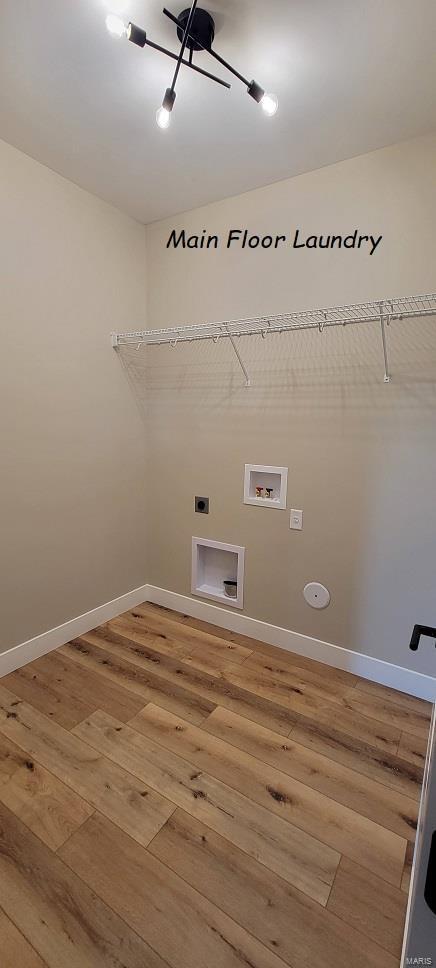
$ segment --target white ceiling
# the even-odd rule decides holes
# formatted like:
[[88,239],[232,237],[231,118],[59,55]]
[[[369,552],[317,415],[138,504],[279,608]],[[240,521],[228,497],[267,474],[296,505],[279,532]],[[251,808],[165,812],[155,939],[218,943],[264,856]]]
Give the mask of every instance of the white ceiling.
[[[182,68],[171,127],[163,132],[155,125],[155,112],[172,77],[173,63],[159,53],[111,38],[104,27],[106,13],[117,8],[118,0],[0,0],[0,137],[68,178],[146,223],[435,129],[436,53],[436,3],[432,0],[220,0],[202,1],[216,19],[215,49],[242,72],[279,96],[279,112],[268,120],[235,78],[230,92]],[[152,40],[177,50],[174,27],[161,12],[165,0],[126,0],[126,17],[144,27]],[[196,55],[198,64],[226,78],[226,72],[203,52]],[[175,14],[189,3],[166,0]]]

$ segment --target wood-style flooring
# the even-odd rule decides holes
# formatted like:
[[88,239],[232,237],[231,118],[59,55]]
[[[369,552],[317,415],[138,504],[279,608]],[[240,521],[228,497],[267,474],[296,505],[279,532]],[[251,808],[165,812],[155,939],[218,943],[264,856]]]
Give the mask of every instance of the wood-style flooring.
[[146,603],[3,678],[0,684],[0,957],[1,968],[314,968],[397,968],[399,961],[431,705],[340,671]]

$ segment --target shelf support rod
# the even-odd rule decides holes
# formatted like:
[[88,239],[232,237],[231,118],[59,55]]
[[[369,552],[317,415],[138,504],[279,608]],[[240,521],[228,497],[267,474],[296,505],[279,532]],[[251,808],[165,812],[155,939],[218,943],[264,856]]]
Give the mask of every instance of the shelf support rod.
[[245,378],[245,387],[248,388],[251,386],[251,383],[248,372],[242,358],[238,348],[234,336],[230,332],[228,327],[226,324],[225,328],[236,356]]
[[385,326],[385,320],[383,312],[383,302],[379,303],[380,313],[380,318],[381,334],[383,351],[384,365],[385,370],[384,377],[384,383],[390,383],[391,379],[390,375],[389,366],[386,335]]

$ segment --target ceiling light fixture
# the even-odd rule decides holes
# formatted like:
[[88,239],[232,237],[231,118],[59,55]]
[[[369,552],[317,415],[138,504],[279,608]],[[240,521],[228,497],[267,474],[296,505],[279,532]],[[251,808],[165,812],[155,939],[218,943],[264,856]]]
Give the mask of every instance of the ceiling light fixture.
[[278,109],[278,101],[277,97],[273,94],[265,93],[262,98],[260,103],[263,110],[266,115],[270,117],[274,116]]
[[222,86],[230,89],[231,85],[227,82],[193,63],[193,51],[205,51],[245,85],[247,92],[261,107],[266,116],[271,117],[278,111],[278,101],[276,95],[267,93],[255,80],[250,81],[234,68],[212,48],[215,31],[215,25],[212,16],[204,9],[197,7],[197,0],[192,0],[191,7],[184,10],[177,17],[164,7],[163,12],[176,26],[180,47],[178,55],[166,48],[149,40],[145,30],[132,23],[125,24],[117,15],[109,14],[106,19],[106,26],[111,35],[118,38],[125,37],[140,48],[147,46],[157,50],[176,61],[172,82],[166,90],[162,105],[156,113],[156,122],[161,129],[168,129],[176,97],[176,84],[181,65],[212,80]]
[[128,28],[125,24],[121,18],[114,14],[108,14],[106,18],[106,27],[108,31],[113,37],[120,38],[123,36],[128,36]]
[[167,88],[162,105],[156,113],[156,119],[158,126],[162,129],[168,128],[171,120],[171,112],[176,98],[175,92]]

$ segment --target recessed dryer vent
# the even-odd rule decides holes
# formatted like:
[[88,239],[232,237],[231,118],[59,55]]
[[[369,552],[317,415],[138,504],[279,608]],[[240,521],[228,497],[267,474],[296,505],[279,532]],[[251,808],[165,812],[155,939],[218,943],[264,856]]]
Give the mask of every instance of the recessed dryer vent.
[[192,542],[192,573],[191,590],[192,594],[201,597],[237,608],[243,608],[244,562],[245,548],[208,539],[193,537]]

